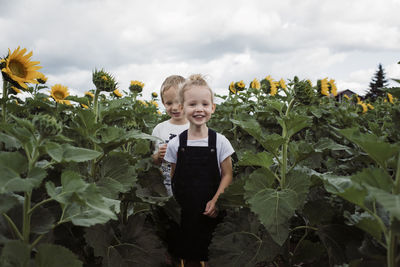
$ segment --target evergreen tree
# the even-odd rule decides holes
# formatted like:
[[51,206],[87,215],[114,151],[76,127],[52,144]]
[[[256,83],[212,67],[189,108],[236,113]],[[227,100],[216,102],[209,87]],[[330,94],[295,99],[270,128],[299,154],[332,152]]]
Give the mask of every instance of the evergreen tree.
[[376,72],[369,85],[369,90],[365,97],[374,100],[379,96],[383,96],[385,95],[384,91],[379,90],[378,88],[380,88],[388,86],[388,81],[385,77],[385,73],[381,63],[378,65],[378,69]]

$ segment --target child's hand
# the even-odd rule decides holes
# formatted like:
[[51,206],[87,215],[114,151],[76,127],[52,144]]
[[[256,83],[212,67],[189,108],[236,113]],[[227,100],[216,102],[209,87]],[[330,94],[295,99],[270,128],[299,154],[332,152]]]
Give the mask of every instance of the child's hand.
[[213,218],[217,217],[218,213],[218,210],[216,204],[216,200],[211,199],[206,205],[205,212],[203,212],[203,215],[209,216],[209,217]]
[[162,161],[163,160],[166,153],[167,148],[167,144],[160,144],[157,154],[157,156],[158,160]]

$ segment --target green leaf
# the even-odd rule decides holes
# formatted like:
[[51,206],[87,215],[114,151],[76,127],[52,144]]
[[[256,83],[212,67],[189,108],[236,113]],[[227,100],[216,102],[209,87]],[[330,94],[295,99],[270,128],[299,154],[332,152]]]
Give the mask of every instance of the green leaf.
[[36,208],[32,214],[31,219],[31,233],[40,234],[45,234],[49,232],[54,229],[55,223],[55,219],[53,213],[48,209],[41,206],[37,208]]
[[243,166],[258,166],[263,167],[267,169],[272,165],[273,161],[273,157],[272,155],[265,151],[255,154],[251,152],[246,151],[246,152],[242,154],[239,160],[238,165]]
[[48,142],[45,146],[47,153],[57,162],[83,162],[94,159],[100,156],[102,153],[97,151],[84,148],[75,147],[68,144],[62,144],[62,145],[52,142]]
[[258,263],[267,261],[269,262],[273,260],[277,254],[281,252],[281,248],[276,244],[263,226],[254,214],[250,213],[248,209],[241,209],[237,212],[224,218],[224,221],[218,225],[213,235],[212,243],[209,248],[210,252],[210,265],[213,266],[248,267],[258,266]]
[[283,108],[287,105],[284,102],[276,100],[267,100],[266,102],[267,106],[269,106],[273,108],[280,113],[282,113]]
[[20,203],[19,199],[16,195],[8,193],[3,193],[5,194],[0,194],[0,214],[6,213],[9,210],[15,206]]
[[4,167],[17,173],[23,173],[27,171],[28,167],[28,163],[26,159],[21,153],[17,152],[5,152],[1,151],[0,154],[0,168]]
[[361,185],[368,186],[366,185],[381,189],[387,192],[391,192],[394,185],[393,181],[389,174],[382,169],[383,168],[369,167],[371,168],[366,168],[351,177],[352,181],[359,183]]
[[152,141],[156,141],[160,139],[156,137],[136,130],[134,130],[127,132],[124,128],[110,127],[104,127],[97,131],[97,138],[92,138],[92,141],[96,143],[103,149],[104,153],[107,153],[115,149],[128,142],[139,139],[146,139]]
[[348,226],[340,224],[331,224],[329,225],[324,225],[320,226],[316,232],[327,252],[329,259],[329,266],[333,266],[345,263],[348,260],[346,255],[347,255],[351,243],[357,242],[361,242],[362,236],[359,232],[355,231],[353,227]]
[[0,193],[15,192],[26,192],[38,187],[39,187],[42,181],[47,175],[46,171],[40,168],[34,167],[27,175],[26,173],[26,178],[21,178],[21,174],[25,174],[27,167],[27,161],[20,153],[16,152],[0,152]]
[[[282,245],[288,237],[289,229],[289,219],[293,216],[295,211],[298,207],[302,206],[310,183],[310,177],[306,175],[297,176],[293,171],[292,175],[288,177],[287,187],[280,190],[272,189],[267,186],[270,180],[265,176],[259,176],[253,177],[246,182],[245,187],[245,197],[249,204],[252,211],[258,215],[261,221],[277,244]],[[300,170],[295,172],[299,174]]]
[[73,224],[83,226],[88,226],[100,223],[104,223],[111,219],[116,219],[116,216],[114,212],[119,206],[119,201],[113,201],[103,197],[100,193],[97,187],[93,184],[88,184],[82,180],[79,174],[71,171],[66,171],[62,173],[61,182],[62,186],[56,188],[52,182],[46,182],[46,188],[47,192],[51,198],[62,204],[63,214],[64,214],[63,221],[71,221]]
[[58,245],[50,244],[42,244],[38,246],[38,251],[35,258],[35,262],[38,267],[82,267],[82,262],[78,259],[76,255],[66,248]]
[[145,172],[139,174],[138,182],[135,186],[136,190],[136,196],[146,203],[156,204],[157,205],[163,205],[170,197],[167,193],[165,186],[163,182],[164,178],[160,172],[159,168],[153,167]]
[[244,199],[244,189],[245,179],[238,179],[235,181],[226,188],[223,194],[221,194],[218,200],[218,205],[222,207],[243,207],[247,205]]
[[231,122],[236,125],[240,126],[242,128],[251,135],[258,140],[260,140],[261,134],[262,133],[261,128],[257,120],[256,120],[252,118],[251,119],[244,121],[242,121],[231,119]]
[[384,208],[387,211],[393,216],[399,220],[400,220],[400,195],[394,195],[377,188],[372,187],[368,187],[369,190],[371,194]]
[[23,267],[27,266],[30,260],[30,253],[29,246],[21,241],[12,240],[12,241],[7,242],[3,248],[2,251],[0,259],[0,265],[3,267]]
[[[158,237],[152,225],[148,225],[145,214],[130,215],[127,223],[118,225],[118,231],[114,231],[109,224],[103,225],[96,225],[86,229],[85,238],[88,244],[94,248],[95,256],[102,256],[102,266],[144,266],[153,267],[162,266],[165,261],[165,249]],[[122,236],[117,234],[122,232]]]
[[100,177],[99,182],[96,183],[100,191],[105,197],[117,199],[120,193],[124,193],[128,191],[133,187],[137,180],[136,168],[129,163],[128,159],[130,155],[123,153],[114,154],[108,155],[102,160],[100,171]]
[[397,155],[400,150],[399,145],[395,144],[391,144],[384,142],[376,136],[372,134],[361,134],[357,128],[347,128],[349,129],[338,130],[339,134],[340,133],[352,142],[356,144],[363,150],[375,161],[382,167],[386,170],[386,163],[389,159],[395,155]]
[[374,217],[367,212],[361,212],[363,213],[358,212],[351,214],[347,211],[345,211],[344,215],[348,220],[347,224],[349,225],[353,225],[368,233],[372,236],[377,240],[381,240],[382,236],[382,232],[381,228],[379,224]]
[[143,141],[136,142],[134,146],[134,150],[136,154],[141,155],[145,155],[150,152],[150,147],[151,147],[150,143],[146,140],[141,140]]
[[35,131],[34,124],[33,126],[32,122],[26,119],[22,119],[15,116],[11,114],[10,116],[15,120],[17,124],[23,128],[27,129],[29,132],[33,134]]
[[19,149],[21,147],[21,143],[14,137],[10,135],[5,134],[0,132],[0,142],[4,143],[6,149],[14,148]]
[[349,147],[342,145],[339,144],[335,142],[331,139],[327,138],[321,138],[314,146],[315,152],[322,152],[326,150],[335,151],[346,150],[350,149]]
[[281,126],[282,128],[286,128],[287,133],[286,138],[289,139],[295,134],[305,128],[311,126],[312,122],[311,117],[303,115],[294,114],[290,114],[289,116],[281,118],[277,118],[278,122]]
[[[110,224],[98,224],[84,229],[85,233],[84,236],[87,243],[89,245],[93,248],[94,256],[98,257],[102,257],[105,261],[108,255],[108,249],[113,245],[113,241],[115,241],[115,237],[116,235],[113,229]],[[103,261],[103,267],[105,264]]]
[[277,153],[277,149],[285,142],[285,139],[280,136],[281,135],[275,134],[268,134],[262,131],[262,128],[256,119],[250,119],[246,121],[242,121],[231,119],[232,123],[238,125],[257,140],[264,148],[270,152],[275,154]]
[[285,139],[281,136],[277,134],[268,134],[264,132],[263,132],[259,141],[259,142],[263,147],[265,149],[274,154],[278,154],[278,151],[279,147],[285,143]]
[[351,177],[341,176],[337,176],[329,174],[325,174],[320,177],[324,182],[324,186],[326,190],[330,193],[337,195],[351,202],[352,203],[364,208],[366,207],[364,201],[368,194],[367,190],[359,184],[352,182]]

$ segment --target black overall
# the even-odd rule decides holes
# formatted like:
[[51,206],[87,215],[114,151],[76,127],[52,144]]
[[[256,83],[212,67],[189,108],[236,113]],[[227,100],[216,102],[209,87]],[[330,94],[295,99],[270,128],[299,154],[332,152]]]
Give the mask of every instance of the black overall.
[[174,196],[181,207],[181,218],[180,253],[182,258],[190,260],[208,261],[208,247],[211,241],[212,233],[220,220],[203,215],[207,202],[213,198],[219,186],[221,178],[217,160],[216,147],[216,132],[210,129],[208,130],[208,147],[187,146],[187,130],[183,132],[179,135],[179,144],[177,160],[175,171],[172,180],[172,188]]

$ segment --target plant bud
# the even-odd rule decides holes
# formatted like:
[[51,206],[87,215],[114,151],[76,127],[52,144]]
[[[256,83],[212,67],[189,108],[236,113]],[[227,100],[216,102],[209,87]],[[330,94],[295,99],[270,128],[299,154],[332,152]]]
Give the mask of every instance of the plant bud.
[[61,124],[59,124],[55,118],[51,116],[46,114],[47,115],[38,115],[34,117],[32,121],[36,130],[44,137],[53,136],[58,134],[62,131],[62,127]]

